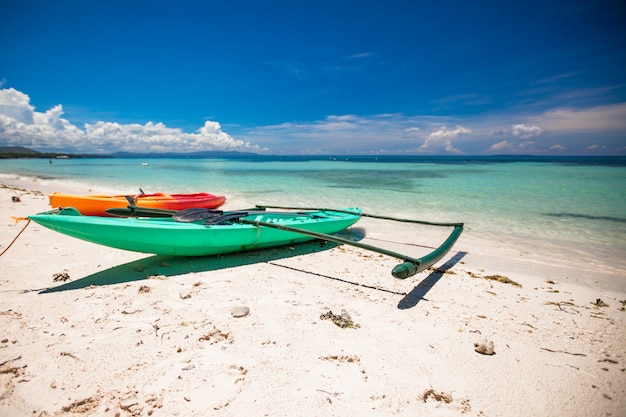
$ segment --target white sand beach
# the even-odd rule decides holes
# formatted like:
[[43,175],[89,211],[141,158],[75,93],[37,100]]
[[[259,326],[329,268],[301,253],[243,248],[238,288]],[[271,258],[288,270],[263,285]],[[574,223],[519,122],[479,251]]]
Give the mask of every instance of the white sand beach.
[[[592,264],[565,253],[535,254],[532,247],[517,248],[473,234],[469,227],[437,268],[400,281],[389,274],[397,260],[349,246],[310,244],[217,257],[173,258],[116,250],[64,236],[33,223],[13,219],[49,209],[47,194],[53,190],[36,182],[9,180],[0,185],[0,300],[0,416],[490,416],[623,416],[626,409],[626,272],[601,261]],[[364,220],[356,224],[354,233],[364,233],[372,244],[396,246],[398,242],[437,246],[450,230],[417,232]],[[342,328],[326,317],[330,311],[337,316],[347,312],[353,325]],[[250,314],[235,318],[232,313],[236,307],[247,307]],[[411,250],[428,252],[430,248],[413,246]],[[229,200],[227,207],[246,206]],[[503,276],[513,283],[496,281]]]

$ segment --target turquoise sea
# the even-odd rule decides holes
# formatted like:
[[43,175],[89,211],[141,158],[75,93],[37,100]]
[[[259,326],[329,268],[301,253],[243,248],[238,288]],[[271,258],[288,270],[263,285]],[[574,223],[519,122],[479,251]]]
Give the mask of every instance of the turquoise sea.
[[139,191],[179,193],[204,191],[228,196],[227,208],[243,208],[256,204],[269,204],[316,207],[360,207],[364,212],[425,220],[464,222],[468,231],[486,238],[522,242],[526,246],[548,244],[565,250],[592,251],[601,262],[614,262],[624,267],[626,255],[626,157],[411,157],[286,157],[247,156],[227,158],[149,158],[57,159],[51,161],[44,159],[0,160],[0,178],[38,177],[42,182],[53,180],[71,184],[89,184],[93,192],[116,190],[131,194]]

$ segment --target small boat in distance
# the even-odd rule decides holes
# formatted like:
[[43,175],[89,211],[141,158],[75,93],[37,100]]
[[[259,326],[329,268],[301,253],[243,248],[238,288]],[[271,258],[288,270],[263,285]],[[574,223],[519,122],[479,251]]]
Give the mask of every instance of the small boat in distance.
[[219,207],[225,203],[227,197],[210,194],[203,192],[187,194],[176,194],[156,193],[148,194],[142,193],[134,196],[126,195],[104,195],[98,194],[80,195],[55,192],[49,195],[50,204],[52,208],[61,208],[72,207],[79,211],[82,215],[89,216],[110,216],[106,212],[107,209],[116,208],[126,208],[129,204],[149,208],[171,210],[182,210],[188,208],[195,208],[214,209]]

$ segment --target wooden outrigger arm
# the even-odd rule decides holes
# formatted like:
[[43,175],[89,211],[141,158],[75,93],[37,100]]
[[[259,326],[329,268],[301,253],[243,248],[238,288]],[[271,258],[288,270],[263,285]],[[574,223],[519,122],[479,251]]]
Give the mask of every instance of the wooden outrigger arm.
[[[405,262],[395,266],[392,271],[392,275],[399,279],[405,279],[431,267],[450,251],[463,231],[463,223],[442,223],[417,220],[396,218],[364,213],[352,210],[340,209],[293,207],[257,205],[256,209],[264,212],[267,208],[289,210],[326,211],[352,214],[361,216],[387,220],[436,226],[445,226],[454,228],[446,240],[438,247],[431,252],[419,258],[412,257],[382,248],[323,233],[309,231],[279,224],[246,219],[242,217],[248,214],[252,211],[230,212],[224,212],[220,210],[198,209],[187,209],[187,212],[197,210],[197,216],[188,221],[207,218],[209,214],[225,214],[230,221],[277,229],[310,236],[319,239],[353,246],[397,258]],[[174,216],[178,212],[174,210],[152,209],[135,206],[131,204],[127,209],[108,209],[107,213],[112,215],[131,216],[164,217]],[[223,220],[224,216],[218,218]]]
[[330,211],[355,214],[365,217],[369,217],[404,222],[438,226],[449,226],[454,228],[450,235],[441,245],[431,252],[419,258],[415,258],[382,248],[346,239],[333,235],[309,231],[273,223],[252,220],[248,220],[241,218],[237,220],[242,223],[271,228],[298,233],[314,237],[320,239],[353,246],[390,256],[403,260],[404,262],[395,266],[392,271],[392,275],[396,278],[400,279],[404,279],[414,275],[430,267],[442,258],[453,246],[463,231],[463,223],[437,223],[418,220],[402,219],[356,212],[348,210],[338,209],[312,208],[272,206],[267,206],[257,205],[256,207],[262,210],[269,208],[291,210],[307,210]]

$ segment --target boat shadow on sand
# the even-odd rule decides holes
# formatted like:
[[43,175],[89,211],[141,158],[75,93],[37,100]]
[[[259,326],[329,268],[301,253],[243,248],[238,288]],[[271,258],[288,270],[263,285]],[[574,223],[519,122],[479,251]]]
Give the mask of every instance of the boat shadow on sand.
[[447,270],[455,266],[468,252],[456,252],[453,257],[449,259],[446,263],[436,268],[424,279],[418,283],[418,285],[401,299],[398,304],[398,309],[404,310],[405,309],[409,309],[416,306],[421,300],[428,300],[424,297],[432,288],[444,275]]
[[[158,255],[154,255],[110,268],[58,286],[37,290],[40,294],[44,294],[82,289],[92,286],[107,286],[144,280],[160,276],[174,276],[200,272],[214,271],[261,263],[267,263],[280,267],[287,268],[352,285],[359,286],[397,295],[403,296],[398,305],[398,309],[408,309],[414,307],[441,278],[446,270],[452,267],[465,256],[465,252],[458,252],[443,265],[433,271],[408,293],[395,291],[376,286],[369,285],[340,278],[272,263],[279,260],[326,251],[342,245],[338,243],[315,241],[274,248],[235,253],[223,255],[200,257],[181,257]],[[365,230],[361,228],[353,228],[335,235],[359,242],[365,237]]]
[[[158,276],[174,276],[200,272],[214,271],[260,263],[270,263],[274,261],[321,252],[341,245],[337,243],[314,240],[313,241],[266,249],[253,250],[222,255],[191,257],[182,257],[162,255],[153,255],[127,263],[112,267],[107,269],[61,285],[38,290],[40,294],[59,292],[86,288],[92,286],[106,286],[143,280]],[[334,234],[355,241],[361,241],[365,236],[365,229],[356,227]]]

